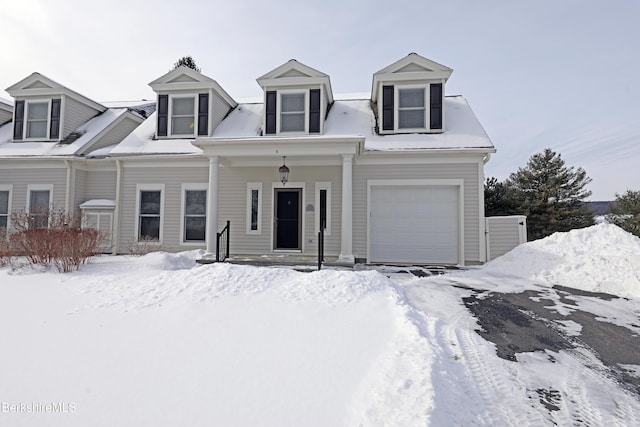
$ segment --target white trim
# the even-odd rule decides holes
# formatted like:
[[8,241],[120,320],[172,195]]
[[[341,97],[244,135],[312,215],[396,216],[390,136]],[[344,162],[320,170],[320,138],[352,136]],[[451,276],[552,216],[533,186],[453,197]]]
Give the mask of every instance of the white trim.
[[[262,235],[262,227],[263,187],[262,182],[247,182],[246,211],[246,234],[258,235]],[[252,220],[252,191],[258,190],[257,223],[257,230],[251,230]]]
[[[181,137],[194,137],[197,135],[198,121],[198,94],[184,93],[186,94],[169,94],[168,99],[168,120],[167,127],[168,125],[168,130],[166,138]],[[181,98],[192,98],[194,107],[194,114],[193,112],[194,120],[193,133],[174,133],[173,128],[173,100]]]
[[[11,225],[11,217],[12,201],[13,185],[11,184],[0,184],[0,191],[8,191],[7,211],[6,216],[7,216],[7,220],[6,229],[9,230]],[[8,239],[8,232],[6,236]]]
[[488,237],[488,230],[485,215],[484,186],[485,179],[484,172],[484,162],[482,159],[477,162],[478,168],[478,197],[479,243],[479,262],[485,263],[490,259],[489,256],[488,250],[489,245],[487,241]]
[[320,232],[320,190],[327,190],[326,211],[326,227],[324,232],[325,236],[330,236],[332,227],[331,206],[332,206],[331,201],[332,194],[331,189],[331,182],[316,182],[315,185],[315,221],[314,219],[315,232]]
[[209,190],[208,189],[208,183],[204,183],[182,183],[181,188],[181,196],[180,219],[180,233],[179,242],[180,246],[203,246],[206,242],[206,210],[208,203],[205,199],[205,239],[198,241],[185,241],[185,213],[186,191],[205,191],[208,199]]
[[367,260],[370,261],[371,251],[371,232],[370,228],[371,208],[371,188],[377,186],[444,186],[457,187],[458,191],[458,259],[457,264],[464,265],[465,261],[464,250],[464,179],[402,179],[380,180],[374,179],[372,180],[367,180]]
[[160,213],[159,236],[158,242],[148,242],[152,244],[162,244],[163,240],[164,225],[164,213],[165,191],[165,184],[136,184],[136,193],[135,224],[134,240],[139,241],[139,227],[140,205],[140,195],[141,191],[161,191],[160,206]]
[[[304,209],[306,197],[306,182],[287,182],[286,186],[279,182],[272,182],[271,189],[271,211],[270,215],[272,227],[270,232],[271,238],[270,246],[272,253],[292,252],[295,253],[304,253],[305,249],[305,213]],[[273,226],[275,223],[275,189],[302,189],[300,202],[301,216],[301,237],[300,235],[301,243],[301,250],[278,250],[274,249],[275,237],[275,227]]]
[[[309,134],[309,89],[281,89],[277,90],[276,115],[276,133],[279,135],[305,135]],[[300,131],[281,131],[281,116],[282,96],[283,94],[287,95],[292,94],[301,94],[304,98],[303,104],[304,110],[304,130]]]

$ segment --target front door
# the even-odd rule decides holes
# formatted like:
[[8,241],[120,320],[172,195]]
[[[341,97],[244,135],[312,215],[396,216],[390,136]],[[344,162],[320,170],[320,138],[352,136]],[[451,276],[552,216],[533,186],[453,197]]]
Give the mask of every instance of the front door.
[[275,189],[274,236],[274,249],[285,250],[301,250],[301,199],[302,189]]

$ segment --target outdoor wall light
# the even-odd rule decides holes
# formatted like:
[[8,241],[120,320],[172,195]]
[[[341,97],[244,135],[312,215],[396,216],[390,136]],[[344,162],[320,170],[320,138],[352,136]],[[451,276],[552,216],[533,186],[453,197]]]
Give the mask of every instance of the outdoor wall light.
[[289,169],[286,165],[286,156],[283,156],[283,164],[279,169],[280,179],[283,185],[284,186],[288,181]]

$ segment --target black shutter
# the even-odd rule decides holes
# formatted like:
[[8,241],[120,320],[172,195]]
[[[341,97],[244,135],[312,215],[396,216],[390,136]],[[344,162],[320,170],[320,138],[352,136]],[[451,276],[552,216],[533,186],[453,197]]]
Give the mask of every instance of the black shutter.
[[394,130],[394,86],[383,86],[382,101],[383,106],[382,117],[382,129],[386,131],[387,130]]
[[442,83],[436,84],[430,84],[430,129],[435,130],[442,129],[443,116],[442,101]]
[[265,134],[276,134],[276,122],[277,114],[276,109],[277,91],[267,91],[266,96],[266,113]]
[[60,119],[61,99],[53,99],[51,103],[51,109],[50,132],[50,139],[58,139],[60,135]]
[[320,214],[319,221],[319,226],[320,230],[318,231],[326,230],[327,226],[327,189],[320,189],[320,197],[319,216]]
[[209,101],[208,103],[209,98],[207,93],[202,93],[204,94],[199,94],[198,109],[198,135],[208,135],[208,111]]
[[157,128],[157,136],[167,136],[168,120],[168,95],[159,95],[158,98]]
[[320,89],[310,89],[309,116],[309,133],[320,133],[320,122],[321,118],[320,109]]
[[24,101],[16,101],[14,105],[14,127],[13,140],[22,140],[23,138],[24,111]]

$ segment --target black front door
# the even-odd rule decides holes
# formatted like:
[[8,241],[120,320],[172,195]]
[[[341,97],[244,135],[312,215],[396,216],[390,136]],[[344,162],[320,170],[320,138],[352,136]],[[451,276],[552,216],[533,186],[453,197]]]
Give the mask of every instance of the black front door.
[[293,250],[301,250],[301,205],[300,201],[302,189],[275,189],[275,228],[274,233],[275,237],[274,246],[275,249]]

